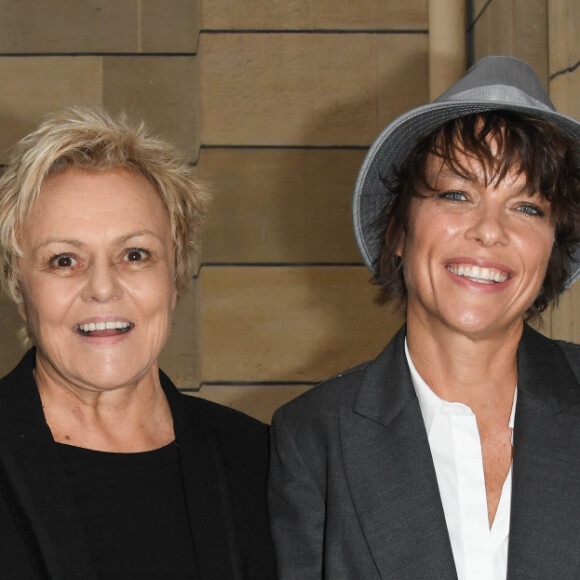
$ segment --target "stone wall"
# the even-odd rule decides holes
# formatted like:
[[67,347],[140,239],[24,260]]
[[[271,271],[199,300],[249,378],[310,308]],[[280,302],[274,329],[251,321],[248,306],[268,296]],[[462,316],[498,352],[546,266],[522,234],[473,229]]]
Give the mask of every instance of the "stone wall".
[[[194,286],[178,305],[173,332],[161,364],[184,391],[242,409],[268,422],[274,408],[326,377],[376,355],[401,324],[402,315],[373,303],[374,288],[357,252],[351,227],[350,202],[357,171],[371,142],[393,117],[428,100],[428,0],[289,0],[280,3],[263,0],[121,0],[117,2],[58,0],[48,3],[25,0],[0,0],[0,163],[6,163],[9,147],[41,121],[45,114],[71,104],[99,103],[114,111],[124,108],[185,150],[200,177],[211,184],[214,198]],[[580,11],[576,0],[474,0],[468,3],[467,33],[470,59],[493,53],[518,55],[531,63],[562,111],[579,118],[580,50],[575,32],[580,29]],[[0,312],[3,335],[0,364],[2,375],[14,365],[22,350],[14,334],[19,322],[13,307],[2,298]],[[559,311],[547,318],[546,333],[580,341],[580,330],[576,330],[577,292],[563,295]]]

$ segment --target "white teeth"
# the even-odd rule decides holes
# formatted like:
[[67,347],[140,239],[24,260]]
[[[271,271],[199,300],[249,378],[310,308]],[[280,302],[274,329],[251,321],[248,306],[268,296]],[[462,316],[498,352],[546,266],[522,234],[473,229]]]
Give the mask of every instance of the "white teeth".
[[129,322],[113,321],[107,322],[99,322],[95,323],[93,322],[77,326],[79,329],[84,332],[100,331],[105,330],[111,330],[115,329],[119,330],[128,328],[131,324]]
[[446,268],[458,276],[466,277],[473,281],[487,284],[492,283],[497,283],[506,281],[509,277],[509,276],[506,272],[492,268],[478,267],[479,266],[461,265],[457,266],[451,265]]

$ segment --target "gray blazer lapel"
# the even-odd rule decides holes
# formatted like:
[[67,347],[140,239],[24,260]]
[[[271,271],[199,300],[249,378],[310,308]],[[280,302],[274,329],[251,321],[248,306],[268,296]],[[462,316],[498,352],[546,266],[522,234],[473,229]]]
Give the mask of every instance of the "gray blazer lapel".
[[508,569],[508,580],[530,580],[552,578],[563,580],[577,578],[580,570],[580,435],[577,428],[580,423],[579,386],[578,381],[561,347],[557,343],[546,339],[531,329],[526,328],[518,352],[518,397],[515,421],[512,501]]
[[361,527],[381,577],[391,579],[437,580],[456,579],[454,563],[428,442],[420,409],[412,384],[404,354],[404,327],[385,351],[368,367],[353,410],[344,410],[339,419],[346,477]]

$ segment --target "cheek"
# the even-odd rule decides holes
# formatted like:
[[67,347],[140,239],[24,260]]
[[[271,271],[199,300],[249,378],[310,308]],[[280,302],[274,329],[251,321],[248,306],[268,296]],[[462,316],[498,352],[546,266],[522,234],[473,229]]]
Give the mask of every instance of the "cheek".
[[155,273],[150,276],[139,277],[139,280],[133,279],[127,283],[126,288],[129,292],[136,306],[140,305],[144,312],[148,311],[151,313],[173,311],[175,307],[177,299],[177,295],[173,281],[170,275],[162,275],[159,273]]
[[555,231],[551,229],[537,236],[533,244],[525,241],[522,242],[525,250],[529,253],[530,259],[538,261],[541,266],[547,267],[554,247],[555,235]]

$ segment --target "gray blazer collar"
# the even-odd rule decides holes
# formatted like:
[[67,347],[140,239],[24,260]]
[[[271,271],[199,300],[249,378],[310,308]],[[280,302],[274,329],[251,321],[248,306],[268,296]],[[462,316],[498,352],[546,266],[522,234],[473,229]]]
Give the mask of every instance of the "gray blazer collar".
[[578,429],[580,422],[580,387],[576,373],[580,351],[548,339],[526,326],[518,350],[518,395],[514,432],[513,478],[508,569],[508,580],[529,580],[551,578],[562,580],[577,578],[580,567],[580,445]]
[[345,474],[359,520],[380,577],[392,579],[436,580],[456,580],[456,575],[452,553],[429,446],[419,405],[412,384],[404,353],[405,327],[399,332],[384,351],[367,367],[353,409],[345,409],[339,417]]
[[[367,368],[352,410],[344,410],[339,418],[346,477],[360,522],[378,571],[383,578],[456,579],[453,558],[426,433],[404,354],[404,326],[387,347]],[[508,572],[508,580],[573,579],[580,569],[580,443],[578,429],[580,422],[580,388],[577,375],[580,371],[580,363],[570,358],[559,343],[548,339],[526,326],[518,350],[518,397],[515,420],[513,481]]]
[[389,344],[377,358],[368,365],[354,407],[354,412],[372,421],[387,426],[410,403],[417,399],[412,383],[410,373],[404,353],[404,344],[407,326],[403,326],[396,334]]

